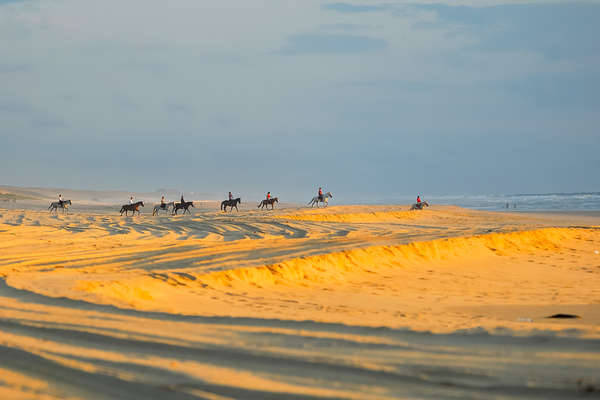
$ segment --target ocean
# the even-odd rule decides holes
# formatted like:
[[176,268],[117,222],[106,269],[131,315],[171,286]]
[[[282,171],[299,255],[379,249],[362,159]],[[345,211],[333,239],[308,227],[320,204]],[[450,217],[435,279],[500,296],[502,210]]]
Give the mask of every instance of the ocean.
[[[496,194],[474,195],[429,195],[425,193],[421,194],[422,199],[432,204],[454,205],[472,209],[494,211],[528,211],[532,212],[553,211],[600,211],[600,192],[583,192],[579,193],[558,193],[536,194]],[[395,196],[373,200],[361,199],[353,199],[348,201],[340,196],[333,199],[331,205],[354,204],[410,204],[416,201],[416,196]]]
[[564,193],[530,194],[494,195],[436,196],[429,197],[423,196],[423,199],[431,202],[435,204],[450,204],[473,209],[496,211],[508,210],[509,211],[595,211],[600,210],[600,192],[589,192],[585,193]]

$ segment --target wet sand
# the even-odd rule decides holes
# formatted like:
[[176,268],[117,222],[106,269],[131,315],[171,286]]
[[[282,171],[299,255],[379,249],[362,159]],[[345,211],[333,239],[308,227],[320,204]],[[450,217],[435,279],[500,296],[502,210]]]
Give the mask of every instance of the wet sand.
[[[18,203],[0,211],[0,398],[166,398],[183,399],[272,398],[276,399],[333,398],[380,399],[403,398],[568,398],[593,396],[599,388],[597,367],[600,363],[600,218],[588,215],[477,212],[448,205],[410,212],[406,206],[341,206],[320,210],[288,206],[271,211],[257,210],[255,204],[244,204],[240,213],[219,213],[215,202],[198,203],[192,215],[151,217],[149,204],[141,216],[119,217],[112,207],[89,204],[68,215],[52,215]],[[578,319],[545,318],[556,313],[578,314]]]

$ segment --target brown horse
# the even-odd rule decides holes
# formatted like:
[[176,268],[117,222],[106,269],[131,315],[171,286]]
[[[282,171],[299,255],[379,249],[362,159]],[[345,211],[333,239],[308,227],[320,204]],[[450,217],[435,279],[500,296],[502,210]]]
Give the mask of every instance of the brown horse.
[[191,200],[190,202],[176,203],[174,204],[173,213],[172,215],[177,215],[178,210],[183,209],[185,215],[185,212],[191,213],[189,210],[189,206],[194,207],[193,203]]
[[274,203],[278,203],[278,199],[279,198],[275,197],[274,198],[262,200],[258,205],[257,208],[262,208],[260,209],[267,207],[268,210],[268,205],[271,205],[273,210],[274,206]]
[[122,215],[124,211],[127,217],[128,211],[132,211],[132,213],[134,216],[136,211],[140,214],[139,206],[144,207],[144,203],[141,201],[139,201],[133,204],[127,204],[123,205],[120,211],[120,215]]
[[221,203],[221,210],[225,211],[226,213],[226,209],[228,206],[231,207],[231,211],[230,209],[231,212],[235,206],[237,212],[238,210],[237,204],[241,204],[241,198],[236,198],[231,200],[226,200]]

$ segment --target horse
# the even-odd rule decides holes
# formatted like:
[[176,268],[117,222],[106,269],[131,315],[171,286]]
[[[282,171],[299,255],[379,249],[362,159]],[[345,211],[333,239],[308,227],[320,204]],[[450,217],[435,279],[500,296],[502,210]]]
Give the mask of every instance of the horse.
[[144,207],[144,205],[143,201],[138,201],[138,202],[131,204],[127,204],[123,205],[120,211],[120,215],[122,215],[124,211],[127,217],[128,211],[132,211],[132,212],[134,216],[136,211],[138,212],[138,216],[140,214],[139,207]]
[[419,203],[415,203],[411,206],[410,210],[421,210],[425,207],[429,207],[429,204],[425,201],[423,201]]
[[258,205],[257,208],[262,208],[260,209],[267,207],[268,210],[269,203],[272,207],[273,210],[274,206],[274,203],[278,202],[278,198],[276,197],[268,199],[266,199],[262,200]]
[[237,212],[238,210],[237,204],[241,204],[241,198],[236,198],[231,200],[226,200],[221,203],[221,211],[222,209],[225,213],[226,212],[226,208],[227,206],[231,207],[231,211],[230,209],[231,212],[235,206]]
[[189,207],[194,207],[193,203],[191,200],[190,202],[178,203],[174,203],[174,207],[172,215],[177,215],[177,211],[181,209],[184,209],[184,215],[186,211],[190,214]]
[[323,202],[325,207],[327,207],[328,203],[328,198],[333,198],[332,194],[330,192],[326,192],[328,193],[323,194],[322,199],[320,199],[320,196],[316,196],[311,199],[307,204],[312,206],[310,207],[314,207],[315,203],[319,208],[319,202]]
[[55,210],[57,214],[58,212],[58,208],[62,208],[63,209],[63,213],[68,213],[68,207],[72,204],[70,200],[63,200],[62,205],[60,201],[52,202],[48,208],[51,214]]
[[158,204],[154,206],[153,211],[153,216],[160,213],[158,212],[161,210],[165,210],[168,214],[169,208],[169,207],[173,208],[175,203],[175,202],[171,201],[173,202],[168,202],[164,204],[164,209],[162,204]]

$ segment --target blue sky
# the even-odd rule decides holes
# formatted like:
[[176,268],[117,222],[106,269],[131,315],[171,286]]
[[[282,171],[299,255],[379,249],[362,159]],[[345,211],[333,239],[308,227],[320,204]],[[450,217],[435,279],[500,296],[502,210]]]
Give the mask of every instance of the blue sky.
[[600,24],[600,3],[485,1],[412,2],[404,1],[253,1],[231,0],[219,2],[134,0],[93,2],[77,0],[0,1],[0,184],[86,188],[109,188],[139,191],[164,187],[214,193],[232,191],[254,197],[268,190],[296,201],[323,185],[347,201],[417,193],[450,194],[597,191],[600,183]]

